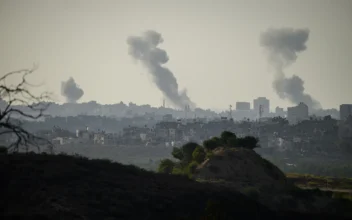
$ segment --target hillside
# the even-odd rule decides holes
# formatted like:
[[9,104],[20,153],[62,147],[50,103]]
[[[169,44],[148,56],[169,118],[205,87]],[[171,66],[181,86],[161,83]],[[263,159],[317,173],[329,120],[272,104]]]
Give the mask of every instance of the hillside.
[[[237,216],[245,215],[250,219],[263,219],[268,217],[272,219],[285,218],[293,219],[305,217],[298,214],[288,213],[275,213],[254,201],[239,193],[209,184],[198,183],[183,177],[172,175],[160,174],[144,171],[132,166],[127,166],[103,160],[90,160],[83,158],[61,155],[16,154],[10,155],[0,154],[0,171],[2,176],[1,187],[1,213],[5,220],[13,217],[29,219],[232,219]],[[310,219],[316,216],[305,216]]]
[[237,186],[238,188],[249,187],[264,188],[267,190],[281,191],[286,189],[289,185],[283,172],[269,162],[264,159],[253,150],[242,148],[227,148],[219,147],[214,150],[211,158],[204,161],[196,170],[194,176],[197,178],[205,180],[222,180],[231,182],[233,186]]

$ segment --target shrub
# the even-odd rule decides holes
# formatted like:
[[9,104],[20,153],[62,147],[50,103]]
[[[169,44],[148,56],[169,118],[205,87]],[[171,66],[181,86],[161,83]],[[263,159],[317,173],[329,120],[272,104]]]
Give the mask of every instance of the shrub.
[[194,161],[190,163],[187,167],[187,173],[192,175],[193,174],[195,173],[197,166],[198,168],[198,163]]
[[193,160],[200,164],[201,163],[205,160],[206,154],[204,150],[201,146],[197,146],[197,148],[193,151],[192,156]]
[[260,146],[257,144],[259,143],[259,139],[252,136],[245,136],[247,137],[240,138],[236,141],[238,141],[238,145],[241,147],[249,149],[254,149]]
[[186,168],[185,172],[183,173],[186,174],[189,178],[193,178],[192,177],[196,170],[198,166],[198,163],[194,161],[189,164],[188,165]]
[[221,140],[225,143],[226,143],[228,139],[232,138],[236,138],[236,135],[232,132],[227,131],[223,131],[220,136],[221,136]]
[[207,151],[211,151],[218,147],[222,145],[221,140],[221,139],[217,137],[214,137],[208,140],[206,140],[203,142],[203,146]]
[[184,156],[182,150],[180,148],[174,147],[172,151],[172,156],[175,158],[179,160],[183,160]]
[[225,131],[221,133],[221,142],[227,147],[237,147],[238,144],[236,135],[233,132]]
[[166,173],[169,174],[173,173],[173,170],[175,166],[175,164],[172,160],[168,159],[162,159],[160,163],[158,168],[158,172],[162,173]]
[[192,161],[192,155],[194,151],[198,146],[199,148],[199,145],[197,143],[191,142],[189,143],[188,143],[182,146],[181,148],[183,156],[183,161],[187,162],[188,163]]

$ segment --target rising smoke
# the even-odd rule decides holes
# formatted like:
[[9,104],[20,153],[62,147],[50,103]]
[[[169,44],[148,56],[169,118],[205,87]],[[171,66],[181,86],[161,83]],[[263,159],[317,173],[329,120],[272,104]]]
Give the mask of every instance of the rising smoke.
[[129,54],[135,59],[139,61],[146,67],[148,71],[152,76],[154,82],[159,89],[163,94],[170,102],[177,107],[182,108],[186,106],[195,107],[195,105],[190,99],[187,95],[186,90],[180,92],[178,86],[177,80],[172,72],[168,68],[161,66],[166,63],[167,63],[169,59],[167,54],[165,50],[158,48],[158,47],[163,41],[161,34],[153,30],[149,30],[144,32],[141,36],[132,36],[128,37],[127,42],[129,46]]
[[260,35],[260,43],[268,52],[270,62],[275,69],[275,77],[273,83],[273,87],[278,95],[282,99],[287,99],[293,103],[296,104],[303,102],[311,109],[317,109],[321,108],[320,103],[311,97],[309,94],[305,93],[304,82],[299,76],[295,75],[291,77],[287,77],[283,70],[296,61],[298,53],[307,50],[306,43],[309,37],[309,29],[302,29],[282,28],[280,29],[269,29]]
[[71,103],[75,103],[83,96],[84,92],[76,83],[74,79],[71,76],[68,80],[61,83],[61,95],[65,97],[67,102]]

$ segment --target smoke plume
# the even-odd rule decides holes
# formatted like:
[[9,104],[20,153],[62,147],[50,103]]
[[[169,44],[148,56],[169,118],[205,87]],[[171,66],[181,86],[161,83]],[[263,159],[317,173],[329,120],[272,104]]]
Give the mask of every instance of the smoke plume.
[[311,109],[317,109],[321,108],[320,103],[311,97],[309,94],[305,93],[304,82],[299,76],[295,75],[291,77],[287,77],[283,70],[296,61],[298,53],[305,51],[307,49],[306,44],[309,37],[309,29],[302,29],[282,28],[280,29],[269,29],[260,35],[260,44],[267,50],[269,57],[269,61],[275,69],[275,77],[273,83],[273,87],[278,95],[282,99],[287,99],[293,103],[296,104],[303,102]]
[[195,105],[190,99],[187,95],[186,89],[180,92],[178,86],[177,80],[172,72],[168,68],[161,66],[168,62],[169,58],[165,50],[158,48],[159,44],[163,43],[163,39],[160,33],[152,30],[149,30],[144,32],[141,36],[131,36],[127,38],[127,43],[129,46],[129,54],[135,59],[140,62],[146,67],[148,71],[152,76],[154,82],[158,88],[168,100],[172,102],[176,107],[183,108],[186,106],[195,107]]
[[75,103],[76,102],[83,96],[84,92],[76,83],[74,79],[71,76],[68,80],[61,83],[61,95],[65,97],[67,102],[71,103]]

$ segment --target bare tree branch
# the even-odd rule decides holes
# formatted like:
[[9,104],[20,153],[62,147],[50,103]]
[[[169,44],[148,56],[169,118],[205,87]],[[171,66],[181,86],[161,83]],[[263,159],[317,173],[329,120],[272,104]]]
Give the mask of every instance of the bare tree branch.
[[[25,146],[27,150],[29,146],[36,146],[40,151],[39,146],[45,145],[52,149],[52,143],[46,139],[35,135],[24,129],[20,122],[24,119],[26,120],[30,119],[35,120],[45,116],[44,112],[51,104],[46,101],[50,100],[50,96],[48,93],[44,93],[38,96],[34,95],[29,91],[28,87],[34,87],[34,85],[29,83],[28,82],[26,77],[32,73],[38,68],[35,66],[31,69],[24,69],[7,73],[4,76],[0,77],[0,101],[6,101],[6,107],[0,108],[0,137],[4,135],[11,135],[16,137],[16,140],[8,146],[10,150],[18,151],[21,146]],[[6,80],[15,75],[21,76],[20,82],[16,85],[7,85]]]

